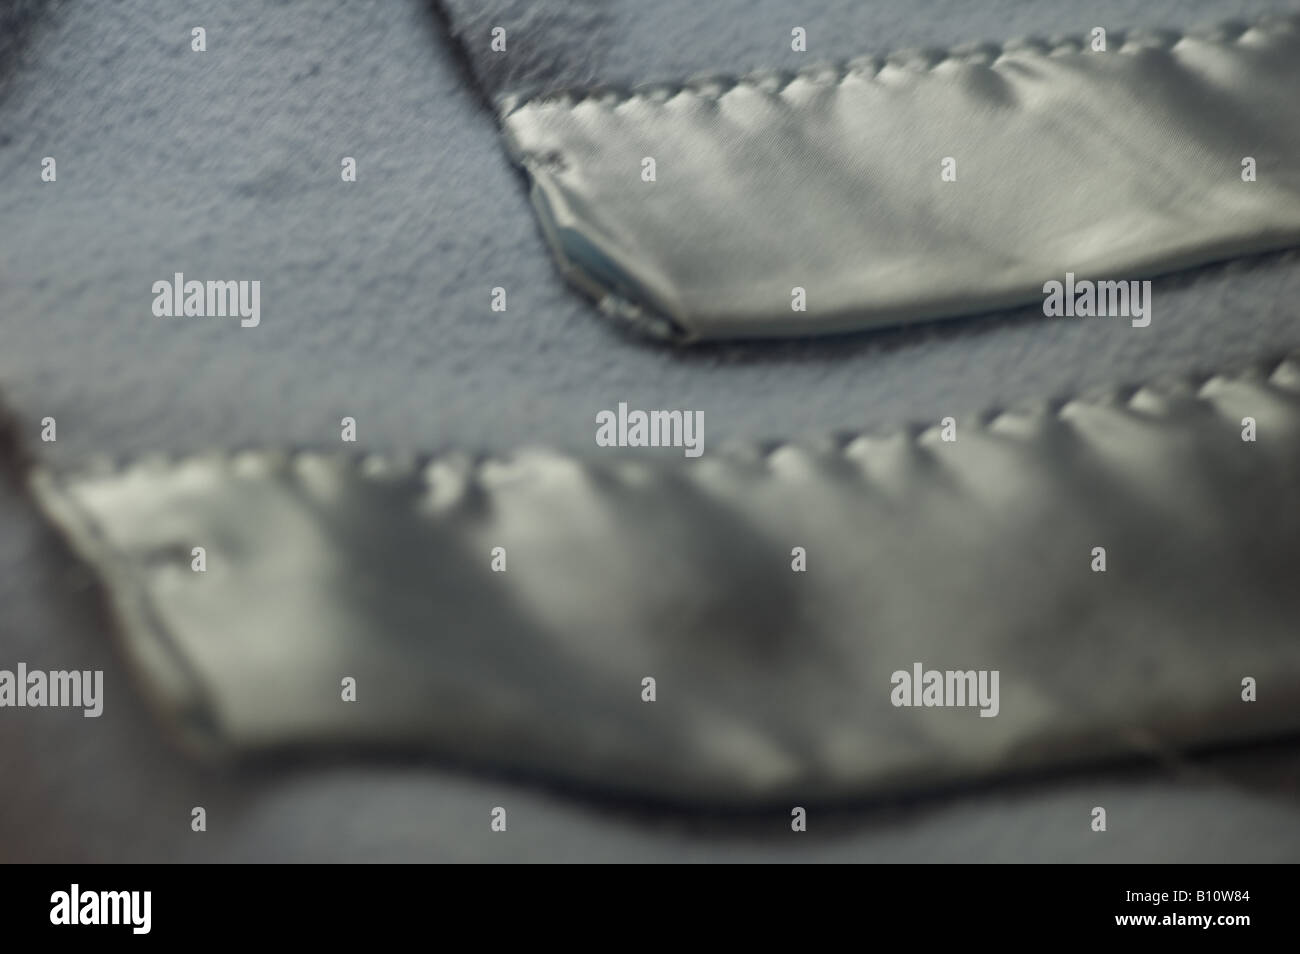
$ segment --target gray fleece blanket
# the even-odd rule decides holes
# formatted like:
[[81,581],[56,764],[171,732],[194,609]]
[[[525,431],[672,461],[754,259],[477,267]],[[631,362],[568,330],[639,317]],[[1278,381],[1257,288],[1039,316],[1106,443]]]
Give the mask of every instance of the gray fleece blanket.
[[[137,0],[122,4],[30,2],[8,8],[0,41],[0,387],[23,441],[48,461],[237,445],[312,446],[336,439],[339,418],[355,416],[363,445],[379,449],[510,448],[526,442],[588,450],[593,413],[619,399],[642,407],[699,407],[718,440],[881,428],[1102,385],[1243,362],[1300,345],[1294,307],[1300,274],[1291,255],[1266,255],[1168,278],[1156,287],[1169,320],[1136,337],[1109,323],[1048,322],[1023,309],[979,322],[813,341],[710,346],[686,355],[650,345],[603,323],[556,275],[490,111],[465,48],[450,38],[487,22],[417,2],[184,5]],[[421,762],[281,762],[233,774],[206,770],[169,748],[132,687],[91,580],[19,491],[10,455],[0,505],[0,655],[47,668],[104,668],[110,706],[94,723],[68,712],[7,711],[0,720],[0,760],[6,780],[0,834],[5,860],[801,859],[914,860],[1293,860],[1300,851],[1293,748],[1223,752],[1193,762],[1069,774],[842,811],[813,820],[806,839],[792,839],[787,818],[702,819],[585,799],[514,777]],[[578,7],[519,67],[530,78],[578,81],[780,66],[793,14],[782,4],[617,3]],[[1094,19],[1160,27],[1295,7],[1285,3],[1142,3],[1114,0],[1081,13],[1068,3],[812,4],[799,16],[830,57],[1015,34],[1087,31]],[[219,322],[159,323],[150,312],[150,284],[182,270],[201,278],[261,277],[263,319],[256,330]],[[497,804],[511,807],[509,834],[490,833],[487,813]],[[1108,833],[1088,831],[1088,810],[1111,805]],[[209,832],[190,831],[192,806],[208,808]],[[57,443],[36,440],[45,416],[58,419]],[[341,157],[357,158],[357,182],[340,181]],[[495,286],[511,291],[506,313],[489,308]],[[44,156],[57,158],[58,182],[41,181]],[[193,27],[207,29],[207,52],[190,51]]]

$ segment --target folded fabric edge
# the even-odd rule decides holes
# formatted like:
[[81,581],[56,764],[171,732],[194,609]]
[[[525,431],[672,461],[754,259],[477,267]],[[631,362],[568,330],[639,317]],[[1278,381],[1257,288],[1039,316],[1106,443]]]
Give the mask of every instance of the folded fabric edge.
[[221,759],[232,754],[212,720],[213,708],[205,701],[203,684],[155,617],[146,595],[132,571],[100,533],[91,515],[82,510],[59,486],[55,471],[38,465],[29,472],[28,486],[35,502],[72,551],[81,560],[99,575],[103,595],[116,624],[121,642],[138,633],[125,648],[135,671],[149,675],[136,681],[160,717],[159,721],[180,747],[194,756]]

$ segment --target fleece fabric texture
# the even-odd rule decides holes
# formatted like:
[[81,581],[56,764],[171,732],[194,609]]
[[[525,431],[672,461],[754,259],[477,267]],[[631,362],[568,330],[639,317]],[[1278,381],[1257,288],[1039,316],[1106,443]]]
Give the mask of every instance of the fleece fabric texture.
[[[522,176],[507,161],[496,129],[431,8],[420,2],[185,5],[157,0],[47,5],[23,32],[0,107],[0,375],[13,410],[32,426],[47,414],[60,421],[60,441],[41,450],[76,462],[93,452],[183,451],[233,444],[334,444],[342,415],[357,418],[359,444],[379,450],[461,448],[497,451],[532,442],[581,452],[593,447],[594,413],[626,399],[630,406],[702,409],[710,442],[876,429],[1039,397],[1279,354],[1300,343],[1300,269],[1286,255],[1257,257],[1156,281],[1153,326],[1135,330],[1120,322],[1047,319],[1036,309],[893,332],[781,343],[725,344],[678,353],[613,328],[557,275],[530,209]],[[151,315],[151,284],[181,271],[197,279],[261,278],[262,324],[253,330],[218,321],[163,321]],[[853,30],[847,2],[809,35],[859,32],[866,51],[884,43],[994,36],[1078,23],[1049,4],[1033,22],[1005,23],[1004,3],[955,24],[956,6],[909,5],[912,33]],[[766,25],[737,6],[707,28],[663,38],[664,54],[679,58],[687,35],[723,46],[697,52],[696,61],[760,65],[755,37],[786,29],[770,4]],[[1166,23],[1210,18],[1274,4],[1184,4],[1165,12]],[[752,53],[724,58],[727,23]],[[208,52],[190,52],[190,29],[203,20]],[[666,25],[716,12],[683,4]],[[358,159],[358,182],[341,182],[341,157]],[[58,182],[40,181],[43,156],[58,160]],[[507,312],[490,310],[492,288],[507,289]],[[687,64],[676,59],[642,72],[674,75]],[[656,49],[659,41],[643,30],[628,44]],[[1157,14],[1135,1],[1129,19],[1140,22]],[[904,22],[900,5],[887,4],[889,21]]]

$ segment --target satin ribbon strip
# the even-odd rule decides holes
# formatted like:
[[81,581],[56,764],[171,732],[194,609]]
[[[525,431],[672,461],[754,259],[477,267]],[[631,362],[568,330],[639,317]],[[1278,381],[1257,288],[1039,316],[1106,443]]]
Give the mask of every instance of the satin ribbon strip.
[[[457,454],[407,462],[312,453],[249,452],[139,461],[76,472],[35,469],[31,481],[42,507],[104,580],[131,658],[171,722],[199,747],[242,754],[314,746],[409,750],[649,800],[734,806],[850,800],[1121,756],[1160,754],[1300,730],[1300,586],[1300,354],[1238,373],[957,420],[951,443],[939,428],[665,459],[595,451],[585,460],[539,450],[483,460]],[[969,707],[895,706],[893,673],[924,669],[999,672],[997,716]],[[1244,678],[1256,679],[1258,701],[1242,701]],[[1257,441],[1243,441],[1243,417],[1255,420]],[[1094,547],[1106,548],[1106,571],[1094,572]],[[806,550],[806,571],[794,572],[794,547]],[[206,570],[194,571],[194,547],[205,548]],[[346,678],[355,679],[356,701],[343,701]],[[645,678],[655,679],[655,701],[644,701]]]
[[[1072,274],[1092,280],[1131,280],[1300,242],[1300,17],[1290,16],[1189,34],[1110,31],[1105,52],[1094,52],[1089,38],[971,46],[942,53],[902,54],[791,74],[708,78],[677,86],[583,90],[501,100],[502,121],[510,152],[531,177],[534,205],[561,270],[609,312],[676,341],[839,332],[980,312],[1044,300],[1044,283]],[[1246,159],[1253,160],[1255,181],[1243,181]],[[646,159],[654,159],[654,181],[643,179]],[[796,288],[804,290],[805,310],[796,310]]]

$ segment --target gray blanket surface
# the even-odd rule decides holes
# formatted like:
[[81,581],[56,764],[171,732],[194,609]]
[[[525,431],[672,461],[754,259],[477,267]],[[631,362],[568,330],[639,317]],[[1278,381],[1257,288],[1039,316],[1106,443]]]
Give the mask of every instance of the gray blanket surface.
[[[703,409],[713,440],[879,429],[1095,386],[1230,365],[1300,346],[1300,268],[1292,254],[1261,256],[1158,281],[1162,319],[1139,335],[1121,324],[1045,320],[1033,310],[900,332],[778,344],[715,345],[685,355],[626,335],[602,322],[556,275],[496,126],[441,15],[423,2],[232,2],[215,6],[134,0],[124,3],[27,3],[12,8],[0,53],[0,389],[25,442],[45,459],[70,464],[95,453],[181,452],[234,445],[293,446],[334,443],[342,415],[357,418],[361,445],[387,451],[455,446],[499,451],[529,442],[588,451],[594,412],[613,403]],[[74,712],[6,711],[0,719],[0,854],[5,860],[418,859],[1294,860],[1300,853],[1294,748],[1226,753],[1192,763],[1063,775],[813,818],[806,839],[792,840],[787,817],[696,820],[592,802],[504,775],[481,775],[429,763],[318,762],[268,765],[236,774],[209,772],[171,749],[135,694],[88,576],[16,489],[13,461],[5,460],[0,518],[0,661],[106,670],[107,711],[93,723]],[[522,69],[530,80],[576,81],[783,66],[791,16],[781,4],[619,3],[604,4],[598,27],[549,33]],[[830,58],[914,45],[1088,29],[1094,19],[1163,27],[1296,7],[1292,4],[1111,1],[1082,14],[1069,3],[817,4],[802,15]],[[247,330],[229,322],[163,322],[151,315],[151,284],[181,270],[198,279],[261,278],[262,325]],[[1088,831],[1091,806],[1110,807],[1110,832]],[[510,832],[491,834],[488,811],[509,806]],[[209,832],[190,832],[191,806],[208,807]],[[58,419],[58,443],[37,441],[42,417]],[[208,52],[190,52],[190,28],[206,27]],[[340,182],[341,157],[357,158],[358,182]],[[41,182],[41,157],[57,157],[58,182]],[[492,287],[509,289],[508,311],[489,310]]]

